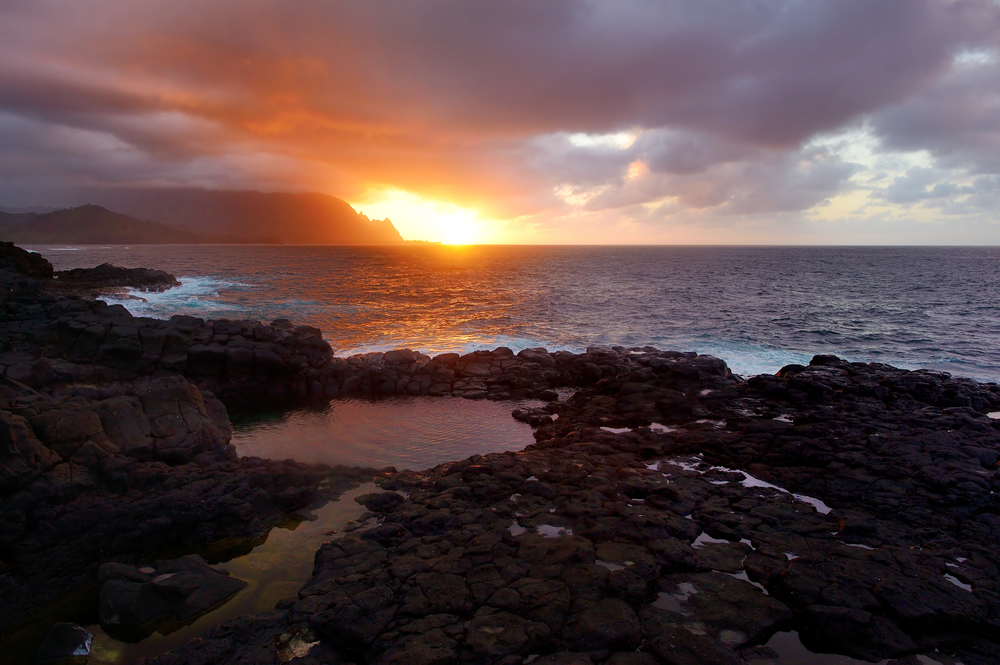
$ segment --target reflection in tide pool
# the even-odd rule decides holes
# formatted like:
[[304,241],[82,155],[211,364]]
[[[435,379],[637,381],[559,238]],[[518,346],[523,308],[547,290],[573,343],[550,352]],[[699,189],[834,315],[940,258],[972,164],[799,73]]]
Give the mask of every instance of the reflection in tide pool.
[[314,511],[311,519],[283,528],[272,529],[265,542],[246,554],[214,566],[230,573],[232,577],[248,581],[248,586],[226,603],[189,624],[167,635],[155,633],[137,643],[131,644],[117,640],[105,633],[99,625],[87,626],[95,635],[89,665],[125,664],[144,657],[149,658],[161,654],[202,633],[213,625],[243,615],[253,614],[272,609],[279,600],[296,596],[298,591],[312,574],[315,553],[323,543],[335,537],[332,533],[363,514],[366,509],[355,501],[355,497],[378,490],[373,483],[367,483],[344,494],[339,498]]
[[379,400],[347,399],[334,401],[324,408],[242,418],[234,416],[234,433],[232,441],[240,456],[253,456],[278,460],[290,458],[302,462],[336,464],[379,468],[389,466],[405,469],[420,470],[473,455],[522,449],[535,441],[530,426],[512,419],[511,410],[523,406],[537,407],[543,403],[534,400],[493,402],[484,400],[474,401],[456,397],[399,397]]
[[[868,665],[868,661],[859,660],[843,655],[810,652],[802,643],[799,638],[798,633],[794,632],[776,632],[765,646],[778,652],[778,658],[774,660],[766,658],[749,658],[749,665]],[[878,661],[877,665],[885,665],[888,660]]]

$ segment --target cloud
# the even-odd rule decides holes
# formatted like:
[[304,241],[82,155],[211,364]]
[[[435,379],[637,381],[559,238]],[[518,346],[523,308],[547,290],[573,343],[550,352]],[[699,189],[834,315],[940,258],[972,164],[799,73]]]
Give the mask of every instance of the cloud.
[[864,181],[883,205],[910,205],[933,197],[952,206],[976,200],[971,178],[1000,173],[997,43],[1000,11],[990,0],[890,0],[620,1],[574,0],[479,2],[432,0],[428,3],[212,0],[188,8],[167,1],[6,2],[0,12],[0,193],[8,204],[39,203],[7,198],[52,193],[81,183],[117,186],[157,184],[321,190],[350,199],[378,190],[400,190],[478,210],[486,216],[527,225],[607,210],[642,218],[657,209],[716,214],[718,225],[739,216],[805,212],[858,185],[866,165],[809,143],[817,136],[866,123],[884,153],[927,151],[941,177],[920,187],[917,172],[886,173],[884,186]]

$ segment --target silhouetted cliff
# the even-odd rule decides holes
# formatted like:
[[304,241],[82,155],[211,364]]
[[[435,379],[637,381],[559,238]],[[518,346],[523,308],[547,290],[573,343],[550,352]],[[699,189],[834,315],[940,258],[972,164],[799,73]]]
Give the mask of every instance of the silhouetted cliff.
[[191,243],[216,242],[221,240],[206,235],[167,226],[159,223],[142,221],[93,204],[45,213],[0,213],[0,240],[22,243],[94,244]]
[[115,210],[143,219],[154,219],[163,223],[201,233],[273,238],[278,242],[292,244],[334,244],[359,245],[397,244],[404,241],[389,219],[373,220],[357,212],[346,202],[333,196],[317,193],[265,193],[253,191],[223,191],[188,189],[147,189],[143,190],[116,190],[88,193],[90,199]]

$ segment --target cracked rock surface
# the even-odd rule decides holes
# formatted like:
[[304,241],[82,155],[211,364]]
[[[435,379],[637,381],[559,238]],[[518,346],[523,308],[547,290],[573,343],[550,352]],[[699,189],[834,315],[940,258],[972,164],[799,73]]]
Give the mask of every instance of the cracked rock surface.
[[[807,647],[868,660],[896,659],[909,665],[917,653],[969,664],[996,663],[1000,636],[1000,422],[987,415],[1000,410],[1000,386],[818,355],[808,366],[790,365],[773,376],[738,377],[718,358],[646,348],[593,348],[582,354],[506,349],[429,357],[409,349],[338,359],[317,330],[290,323],[135,319],[124,310],[45,289],[46,267],[4,245],[0,250],[0,373],[0,626],[10,626],[32,608],[92,578],[101,563],[137,563],[167,542],[192,547],[226,538],[258,538],[286,514],[377,475],[382,491],[359,498],[374,517],[367,525],[335,535],[317,551],[311,580],[270,612],[226,622],[154,661],[158,663],[402,663],[608,664],[773,662],[774,653],[762,645],[777,631],[796,630]],[[537,396],[548,404],[511,414],[535,428],[536,443],[523,451],[477,456],[418,472],[354,470],[234,457],[225,407],[259,399],[303,401],[358,393],[484,397]],[[566,400],[554,389],[568,386],[579,389]]]

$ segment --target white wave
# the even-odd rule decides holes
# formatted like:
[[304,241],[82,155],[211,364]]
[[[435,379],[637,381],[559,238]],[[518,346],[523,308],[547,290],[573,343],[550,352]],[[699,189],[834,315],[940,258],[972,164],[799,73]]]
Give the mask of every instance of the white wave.
[[107,296],[100,298],[110,304],[122,304],[133,316],[166,319],[178,314],[201,316],[218,312],[237,312],[243,309],[234,303],[220,300],[220,289],[250,287],[246,284],[219,280],[211,277],[197,276],[186,276],[178,278],[182,285],[160,292],[146,292],[136,289],[128,289],[123,297]]
[[782,367],[791,364],[807,365],[812,355],[804,353],[761,346],[720,341],[693,341],[685,347],[694,349],[700,354],[711,355],[723,359],[734,373],[743,376],[752,376],[762,374],[774,374]]

